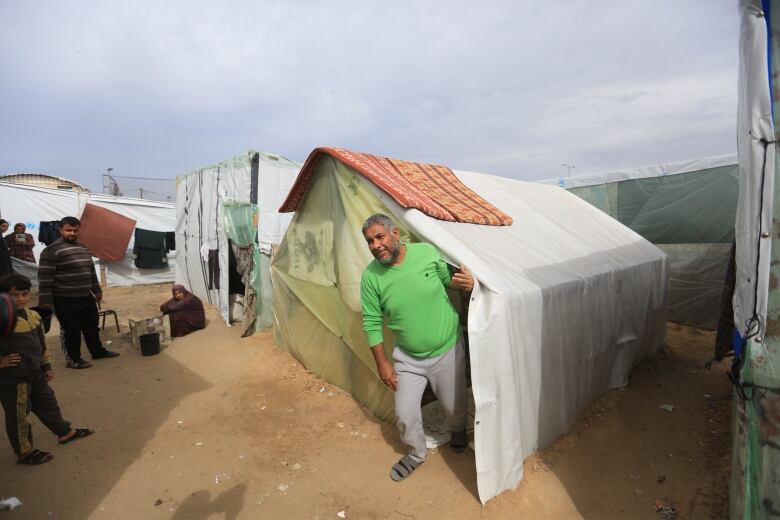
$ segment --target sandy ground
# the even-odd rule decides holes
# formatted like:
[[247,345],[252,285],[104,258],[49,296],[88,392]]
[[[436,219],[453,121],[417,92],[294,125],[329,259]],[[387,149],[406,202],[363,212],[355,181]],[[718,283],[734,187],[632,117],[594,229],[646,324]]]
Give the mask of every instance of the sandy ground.
[[[88,426],[98,430],[92,437],[61,447],[34,417],[35,447],[55,453],[53,462],[39,467],[18,466],[7,442],[0,442],[0,496],[16,496],[25,504],[13,511],[0,511],[0,519],[164,519],[185,520],[279,518],[336,519],[341,511],[346,518],[367,519],[552,518],[661,518],[654,508],[655,499],[667,499],[679,510],[678,518],[726,518],[729,458],[730,390],[725,364],[701,368],[712,352],[713,333],[669,324],[667,348],[638,365],[625,388],[608,392],[595,402],[564,437],[525,461],[525,477],[517,489],[503,494],[483,506],[477,500],[473,452],[454,455],[446,446],[434,451],[424,465],[408,480],[394,484],[387,474],[401,451],[394,427],[379,421],[346,394],[324,382],[276,347],[269,331],[241,340],[238,327],[226,327],[212,308],[207,311],[208,328],[175,341],[158,356],[144,357],[129,345],[127,319],[152,316],[169,293],[169,285],[108,289],[105,307],[119,310],[122,332],[107,326],[102,336],[121,357],[97,362],[88,370],[66,370],[53,329],[49,335],[58,375],[52,383],[66,417],[79,427]],[[676,406],[671,413],[658,409],[663,403]]]

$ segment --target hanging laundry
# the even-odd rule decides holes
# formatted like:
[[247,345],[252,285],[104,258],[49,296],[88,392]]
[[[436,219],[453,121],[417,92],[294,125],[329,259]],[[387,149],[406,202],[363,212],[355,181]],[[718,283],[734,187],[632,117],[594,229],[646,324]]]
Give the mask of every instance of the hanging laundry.
[[166,251],[172,251],[176,250],[175,236],[175,232],[166,232]]
[[219,249],[208,250],[208,268],[209,282],[208,286],[209,290],[215,289],[220,290],[220,277],[219,254]]
[[166,247],[166,233],[135,228],[135,239],[133,251],[134,259],[134,265],[139,268],[149,269],[156,268],[163,268],[168,266]]
[[38,241],[48,246],[58,239],[61,237],[60,229],[60,221],[40,221],[39,226]]

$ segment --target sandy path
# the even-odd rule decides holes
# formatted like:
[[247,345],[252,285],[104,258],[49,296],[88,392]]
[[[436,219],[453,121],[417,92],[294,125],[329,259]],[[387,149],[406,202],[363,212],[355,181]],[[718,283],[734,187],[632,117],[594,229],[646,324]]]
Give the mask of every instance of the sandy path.
[[[570,433],[526,461],[525,478],[517,490],[505,493],[482,507],[477,500],[473,452],[455,455],[445,447],[434,452],[412,478],[397,485],[387,475],[401,450],[394,427],[380,422],[343,392],[323,382],[275,347],[270,331],[241,340],[238,327],[227,328],[210,308],[208,329],[175,341],[157,357],[143,357],[127,342],[127,318],[151,316],[169,293],[168,285],[109,289],[106,294],[107,307],[119,310],[123,334],[107,328],[103,335],[122,357],[99,361],[90,370],[66,370],[60,352],[54,352],[57,377],[52,383],[65,414],[76,425],[97,428],[95,436],[63,447],[33,418],[37,447],[54,452],[56,459],[43,467],[17,467],[7,441],[0,442],[0,495],[18,497],[25,504],[12,512],[0,512],[2,518],[69,519],[172,519],[335,518],[343,510],[347,518],[419,519],[430,518],[660,518],[652,505],[657,498],[668,498],[680,511],[679,519],[726,516],[731,389],[721,365],[709,370],[700,368],[711,354],[712,334],[670,324],[667,349],[637,366],[626,389],[607,392],[580,418]],[[676,406],[670,414],[657,408],[665,402]]]

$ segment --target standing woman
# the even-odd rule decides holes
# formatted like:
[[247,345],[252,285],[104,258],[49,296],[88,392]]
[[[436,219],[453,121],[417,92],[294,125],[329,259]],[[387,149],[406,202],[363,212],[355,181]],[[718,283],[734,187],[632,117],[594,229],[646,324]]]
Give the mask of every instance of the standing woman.
[[9,225],[7,221],[3,219],[0,219],[0,276],[12,273],[13,271],[11,257],[6,242],[2,238],[2,237],[8,229]]
[[17,258],[24,261],[32,263],[36,263],[33,251],[35,244],[34,237],[30,234],[25,232],[27,227],[22,223],[15,224],[13,233],[5,237],[6,244],[8,248],[11,257]]
[[203,305],[200,299],[191,293],[182,285],[177,284],[172,287],[172,291],[173,297],[161,305],[160,309],[163,314],[169,315],[171,334],[172,337],[180,337],[188,334],[191,332],[205,328],[205,313]]

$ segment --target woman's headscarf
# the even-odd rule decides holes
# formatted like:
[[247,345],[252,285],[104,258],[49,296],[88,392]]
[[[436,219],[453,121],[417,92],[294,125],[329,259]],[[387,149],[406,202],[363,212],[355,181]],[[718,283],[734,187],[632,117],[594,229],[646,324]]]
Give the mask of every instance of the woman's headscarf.
[[192,294],[182,285],[180,284],[176,284],[172,286],[172,294],[175,298],[175,292],[180,292],[184,294],[184,298],[186,298]]

